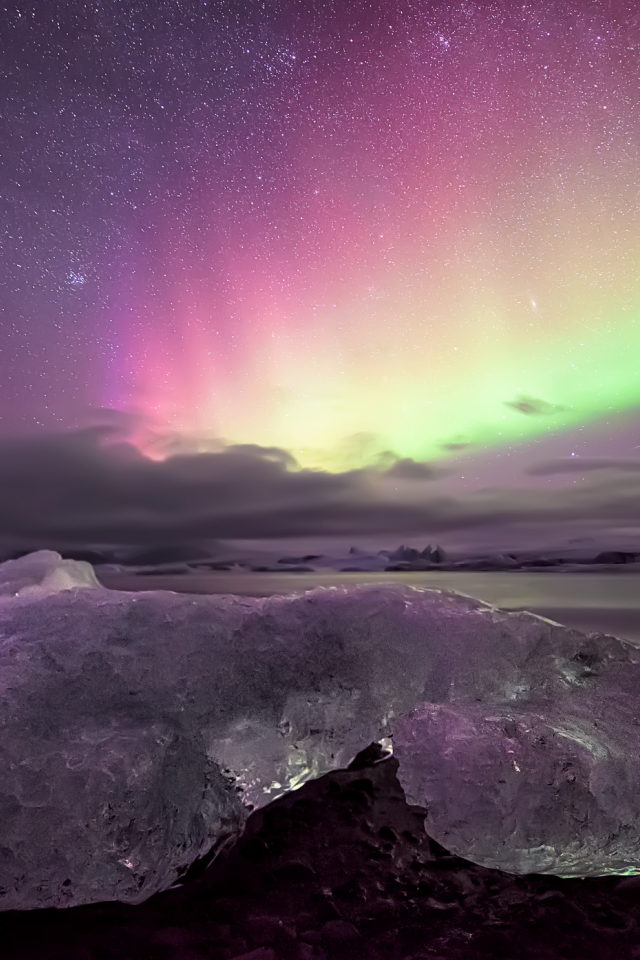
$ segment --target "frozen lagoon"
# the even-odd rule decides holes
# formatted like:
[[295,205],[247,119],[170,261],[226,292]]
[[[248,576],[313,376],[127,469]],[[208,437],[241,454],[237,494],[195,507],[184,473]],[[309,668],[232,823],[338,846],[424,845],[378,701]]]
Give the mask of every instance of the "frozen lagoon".
[[357,586],[363,584],[403,584],[416,588],[434,588],[456,591],[510,611],[529,611],[582,631],[607,633],[640,646],[640,573],[626,571],[622,565],[614,572],[594,572],[585,567],[584,572],[574,573],[557,569],[553,572],[497,572],[355,573],[322,572],[293,574],[287,573],[220,572],[182,576],[159,575],[137,576],[131,573],[99,574],[99,578],[106,587],[123,590],[171,590],[204,594],[232,594],[263,598],[276,594],[285,595],[319,586]]

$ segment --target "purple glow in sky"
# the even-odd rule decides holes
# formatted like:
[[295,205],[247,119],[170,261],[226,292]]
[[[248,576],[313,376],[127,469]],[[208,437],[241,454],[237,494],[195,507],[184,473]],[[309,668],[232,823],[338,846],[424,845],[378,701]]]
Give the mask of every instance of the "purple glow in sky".
[[[295,522],[276,498],[263,507],[275,520],[254,530],[317,532],[342,527],[375,532],[376,519],[357,512],[363,489],[405,505],[431,504],[423,517],[397,515],[399,527],[475,523],[478,510],[489,524],[494,496],[496,521],[556,522],[570,494],[578,525],[595,509],[603,524],[631,522],[640,504],[636,483],[640,285],[640,125],[637,86],[640,58],[639,14],[635,2],[540,0],[519,4],[396,0],[242,2],[187,0],[7,3],[0,21],[2,249],[0,259],[0,414],[4,436],[45,436],[116,420],[130,460],[171,473],[172,454],[190,458],[190,474],[218,469],[228,449],[273,448],[286,475],[332,483],[333,520],[309,491]],[[226,526],[243,526],[251,507],[228,502]],[[613,458],[608,465],[565,466],[571,458]],[[193,496],[180,464],[184,503]]]

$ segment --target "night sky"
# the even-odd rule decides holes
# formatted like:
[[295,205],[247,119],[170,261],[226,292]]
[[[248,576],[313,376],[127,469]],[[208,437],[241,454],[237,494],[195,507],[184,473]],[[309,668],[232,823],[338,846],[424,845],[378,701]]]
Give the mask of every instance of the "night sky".
[[[172,452],[220,451],[235,444],[283,449],[302,466],[340,472],[397,461],[474,462],[465,475],[497,483],[507,461],[593,455],[607,453],[626,477],[639,444],[633,412],[640,406],[640,16],[633,0],[534,0],[528,3],[413,0],[224,0],[100,0],[6,4],[0,9],[1,87],[0,415],[3,435],[34,437],[114,422],[152,463]],[[579,474],[554,462],[522,482],[590,484],[599,464]],[[619,417],[625,426],[618,445],[610,443]],[[466,488],[461,466],[453,484]]]

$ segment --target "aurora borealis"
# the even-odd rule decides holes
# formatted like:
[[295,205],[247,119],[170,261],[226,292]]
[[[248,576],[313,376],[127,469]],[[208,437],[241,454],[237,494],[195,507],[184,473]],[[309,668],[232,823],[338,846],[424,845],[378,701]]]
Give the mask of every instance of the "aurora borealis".
[[140,447],[154,453],[151,437],[179,436],[194,451],[227,441],[285,448],[303,465],[341,469],[376,462],[384,453],[426,461],[468,450],[496,450],[639,405],[640,121],[638,103],[640,40],[637,5],[630,2],[432,2],[424,0],[213,2],[87,2],[10,3],[3,15],[3,104],[2,409],[4,422],[17,427],[76,425],[90,408],[112,408],[141,416]]

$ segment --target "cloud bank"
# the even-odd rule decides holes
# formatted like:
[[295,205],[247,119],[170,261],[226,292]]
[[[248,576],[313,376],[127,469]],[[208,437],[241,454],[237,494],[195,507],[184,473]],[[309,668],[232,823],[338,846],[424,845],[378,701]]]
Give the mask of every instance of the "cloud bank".
[[526,471],[529,475],[540,476],[546,476],[565,473],[587,473],[600,470],[609,470],[621,475],[640,472],[640,458],[586,457],[567,457],[548,460],[530,466]]
[[[161,461],[149,459],[127,441],[115,440],[108,427],[97,426],[75,432],[0,440],[0,535],[6,541],[36,546],[64,543],[154,544],[199,539],[245,539],[400,534],[421,535],[516,524],[563,523],[636,523],[640,513],[640,475],[636,461],[610,460],[601,482],[577,483],[566,489],[494,488],[457,496],[447,495],[447,478],[441,468],[402,459],[388,466],[333,473],[298,468],[292,456],[284,450],[248,445],[231,446],[218,452],[176,455]],[[556,470],[575,470],[573,459],[536,464],[527,472],[543,476]],[[580,461],[580,470],[600,471],[605,460]]]

